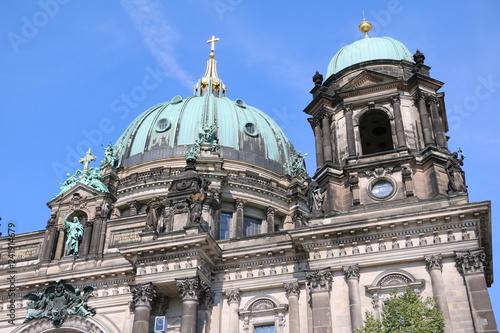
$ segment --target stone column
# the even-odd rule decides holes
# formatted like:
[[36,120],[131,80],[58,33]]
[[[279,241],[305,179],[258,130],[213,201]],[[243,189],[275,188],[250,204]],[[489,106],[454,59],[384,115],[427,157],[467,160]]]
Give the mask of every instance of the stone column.
[[432,123],[434,131],[437,146],[443,148],[447,148],[447,143],[444,131],[443,123],[439,114],[438,107],[437,105],[438,101],[437,97],[432,95],[427,97],[427,102],[429,105],[431,113]]
[[267,228],[267,232],[270,233],[274,232],[274,222],[275,212],[275,208],[269,206],[267,207],[266,216]]
[[486,256],[483,249],[477,249],[465,251],[455,251],[457,267],[464,278],[470,304],[471,313],[474,325],[475,332],[498,332],[498,331],[486,283],[485,274]]
[[353,111],[352,110],[351,105],[347,105],[343,108],[346,120],[346,132],[347,142],[348,152],[349,156],[356,156],[355,136],[354,135],[353,115]]
[[429,115],[425,101],[426,95],[422,90],[418,90],[414,98],[418,106],[419,113],[425,147],[434,143],[432,136],[432,131],[429,119]]
[[176,283],[181,295],[182,303],[182,313],[180,333],[197,333],[198,312],[199,298],[201,290],[201,286],[200,282],[199,277],[194,277],[192,278],[176,279]]
[[284,287],[286,292],[286,295],[288,299],[289,305],[288,312],[289,310],[289,333],[299,333],[300,331],[299,305],[298,301],[300,293],[300,287],[297,281],[290,283],[284,283]]
[[239,316],[238,312],[241,299],[241,293],[240,289],[234,289],[226,292],[227,299],[229,306],[229,317],[228,322],[229,326],[228,333],[239,333]]
[[44,239],[41,252],[39,258],[41,262],[48,262],[52,259],[54,248],[56,245],[57,237],[56,214],[51,212],[51,216],[47,223]]
[[134,313],[134,319],[132,332],[136,333],[149,333],[149,319],[152,307],[152,304],[155,300],[157,295],[155,287],[150,281],[149,283],[133,285],[129,286],[133,297],[130,303],[130,308]]
[[431,281],[432,285],[433,295],[439,309],[443,315],[445,322],[445,332],[453,332],[451,319],[445,290],[445,285],[443,281],[442,274],[442,257],[440,253],[436,255],[429,255],[425,256],[426,267],[431,277]]
[[58,228],[58,234],[57,232],[58,237],[57,240],[57,244],[54,257],[56,260],[61,258],[64,256],[65,244],[65,232],[64,227],[62,228]]
[[353,333],[355,333],[358,328],[362,328],[363,324],[361,304],[359,289],[359,278],[360,274],[358,264],[347,266],[343,266],[344,275],[348,285],[349,301],[350,306],[351,328]]
[[237,198],[235,202],[235,207],[236,211],[235,216],[236,216],[235,221],[235,229],[234,233],[231,237],[242,237],[243,235],[244,221],[244,210],[245,200],[238,198]]
[[400,148],[407,148],[406,143],[405,132],[402,117],[400,106],[401,104],[400,94],[392,96],[390,100],[393,107],[395,123],[396,131],[397,143],[397,147]]
[[84,235],[83,233],[82,241],[80,247],[80,253],[81,253],[80,257],[86,257],[89,253],[90,245],[92,237],[93,226],[94,222],[92,221],[85,221],[84,230]]
[[331,319],[330,298],[330,294],[332,279],[330,268],[328,268],[310,272],[306,272],[307,283],[310,289],[311,295],[312,316],[313,324],[313,333],[332,333],[331,329],[332,323]]
[[323,142],[323,150],[324,162],[332,162],[332,146],[330,128],[330,115],[327,111],[323,111],[321,115],[322,119],[322,123],[323,137],[322,136]]
[[320,168],[324,163],[324,159],[322,143],[323,141],[322,134],[320,126],[320,120],[316,118],[312,118],[308,119],[311,125],[314,132],[315,138],[315,144],[317,168]]

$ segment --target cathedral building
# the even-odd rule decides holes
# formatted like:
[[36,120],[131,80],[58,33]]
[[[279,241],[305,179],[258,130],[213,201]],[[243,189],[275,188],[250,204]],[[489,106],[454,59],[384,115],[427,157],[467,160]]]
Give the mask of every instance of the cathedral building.
[[215,36],[208,41],[211,47],[205,75],[195,84],[193,96],[182,97],[178,95],[139,114],[99,162],[90,150],[80,161],[83,167],[67,178],[50,202],[46,229],[0,239],[0,332],[24,333],[42,332],[137,333],[159,332],[208,333],[305,333],[354,332],[361,327],[367,310],[379,319],[383,305],[393,292],[411,288],[424,297],[433,297],[446,322],[445,332],[498,332],[487,288],[493,282],[490,202],[469,202],[463,169],[463,154],[449,150],[443,83],[432,77],[422,52],[411,53],[403,43],[388,37],[368,37],[371,24],[364,20],[359,27],[366,37],[340,49],[331,60],[325,75],[316,72],[313,78],[311,103],[304,107],[315,141],[316,170],[309,177],[300,147],[294,147],[273,119],[241,99],[231,100],[225,84],[216,71]]

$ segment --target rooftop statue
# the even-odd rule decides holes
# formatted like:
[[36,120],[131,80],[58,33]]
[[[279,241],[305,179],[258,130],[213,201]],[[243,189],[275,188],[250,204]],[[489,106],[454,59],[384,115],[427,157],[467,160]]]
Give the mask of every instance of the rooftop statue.
[[297,153],[292,156],[292,160],[290,170],[291,174],[293,177],[301,175],[307,174],[305,163],[305,158],[308,154],[301,155],[303,151],[298,151]]
[[101,163],[100,168],[103,169],[110,167],[116,167],[118,160],[116,151],[111,143],[109,143],[107,147],[104,148],[104,158],[102,162]]
[[446,166],[446,171],[448,175],[449,181],[448,187],[448,191],[463,192],[467,192],[467,187],[465,184],[465,176],[464,172],[461,167],[465,158],[465,156],[459,147],[457,152],[453,152],[451,156],[448,159]]

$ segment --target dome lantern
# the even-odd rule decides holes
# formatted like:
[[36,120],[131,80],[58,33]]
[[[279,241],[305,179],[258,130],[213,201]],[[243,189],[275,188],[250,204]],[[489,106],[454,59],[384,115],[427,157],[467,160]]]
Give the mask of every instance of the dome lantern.
[[211,44],[211,51],[209,55],[209,60],[207,60],[207,66],[205,75],[199,79],[194,88],[194,96],[203,96],[209,94],[213,95],[217,97],[224,97],[226,93],[226,87],[222,80],[218,77],[216,69],[216,63],[214,50],[215,48],[215,42],[219,41],[220,39],[213,36],[207,43]]

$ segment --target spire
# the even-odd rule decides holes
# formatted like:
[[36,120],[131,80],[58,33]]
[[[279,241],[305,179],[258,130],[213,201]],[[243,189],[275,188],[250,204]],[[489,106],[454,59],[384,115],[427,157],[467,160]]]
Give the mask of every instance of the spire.
[[212,35],[212,38],[206,42],[211,44],[211,51],[209,55],[209,59],[207,61],[207,66],[205,74],[195,85],[194,90],[194,94],[197,96],[201,96],[209,94],[218,97],[224,97],[226,93],[226,87],[221,79],[219,79],[217,74],[216,67],[215,52],[214,54],[215,46],[215,42],[221,40]]
[[368,38],[369,37],[368,33],[371,29],[372,28],[372,24],[365,19],[367,18],[364,18],[364,11],[363,14],[363,19],[361,23],[359,24],[358,28],[361,32],[365,34],[364,37],[364,38]]

